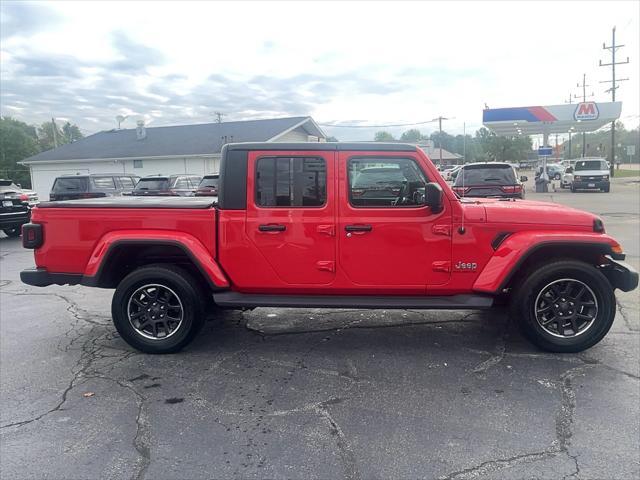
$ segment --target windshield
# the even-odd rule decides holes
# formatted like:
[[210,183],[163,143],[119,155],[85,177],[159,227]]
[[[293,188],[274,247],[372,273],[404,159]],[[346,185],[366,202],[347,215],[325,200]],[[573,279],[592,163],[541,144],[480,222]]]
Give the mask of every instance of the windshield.
[[601,160],[587,160],[581,161],[576,162],[574,170],[578,171],[593,170],[608,170],[608,167],[605,161]]
[[66,192],[70,191],[79,192],[86,192],[88,188],[88,177],[69,177],[67,178],[57,178],[54,183],[52,190],[55,192]]
[[166,178],[142,178],[135,187],[135,191],[148,190],[167,190],[169,187],[169,180]]
[[203,178],[198,187],[201,188],[218,188],[219,178],[218,176],[207,176]]
[[508,165],[473,165],[469,166],[465,166],[456,177],[455,186],[468,185],[512,185],[516,184],[516,178],[513,168]]

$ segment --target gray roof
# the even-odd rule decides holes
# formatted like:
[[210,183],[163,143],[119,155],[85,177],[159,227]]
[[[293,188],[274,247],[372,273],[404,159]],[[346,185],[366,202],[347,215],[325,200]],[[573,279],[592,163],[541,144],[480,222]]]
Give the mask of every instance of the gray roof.
[[181,156],[219,153],[224,143],[235,142],[244,142],[267,141],[307,120],[306,127],[312,135],[325,136],[310,117],[291,117],[285,118],[159,127],[146,127],[146,138],[137,141],[136,129],[124,129],[99,132],[70,144],[63,145],[57,148],[37,154],[21,161],[25,163],[59,160],[104,159],[117,158],[137,158],[163,156]]

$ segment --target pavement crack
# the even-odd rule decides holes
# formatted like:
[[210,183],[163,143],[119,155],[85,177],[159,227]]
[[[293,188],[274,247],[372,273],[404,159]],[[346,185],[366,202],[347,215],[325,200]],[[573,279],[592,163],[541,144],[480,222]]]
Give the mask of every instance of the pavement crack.
[[444,476],[439,477],[439,480],[467,479],[472,478],[484,477],[493,472],[506,468],[508,468],[533,461],[555,457],[559,451],[551,449],[544,451],[520,454],[508,458],[489,460],[482,463],[476,466],[450,473]]
[[626,308],[622,303],[618,297],[616,297],[616,303],[617,309],[620,314],[621,315],[628,330],[635,332],[636,332],[640,331],[640,328],[637,327],[632,324],[631,321],[626,312]]
[[313,410],[328,422],[330,429],[330,434],[336,437],[336,442],[344,471],[344,478],[347,480],[359,480],[361,477],[357,465],[356,459],[352,449],[343,431],[340,426],[331,415],[326,407],[339,402],[330,400],[313,406]]
[[495,349],[495,353],[488,359],[482,362],[472,369],[472,372],[481,376],[487,373],[489,369],[498,364],[507,356],[506,347],[509,336],[509,322],[506,322],[503,333],[498,339]]

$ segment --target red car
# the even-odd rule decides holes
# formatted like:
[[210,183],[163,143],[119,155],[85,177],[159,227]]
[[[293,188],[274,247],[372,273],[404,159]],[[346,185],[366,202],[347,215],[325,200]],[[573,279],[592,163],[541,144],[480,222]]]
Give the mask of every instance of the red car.
[[265,306],[276,307],[486,309],[509,301],[513,318],[535,345],[553,352],[581,352],[600,341],[611,327],[616,311],[614,289],[629,291],[638,287],[638,273],[625,263],[622,247],[605,230],[602,220],[593,214],[550,203],[495,199],[465,199],[455,194],[422,151],[412,145],[346,143],[230,144],[223,149],[217,203],[213,198],[130,197],[44,203],[34,209],[31,223],[23,227],[23,246],[34,249],[36,268],[21,272],[22,281],[30,285],[75,284],[116,289],[112,302],[112,318],[121,336],[136,349],[152,353],[175,352],[189,343],[202,325],[206,307],[241,309]]

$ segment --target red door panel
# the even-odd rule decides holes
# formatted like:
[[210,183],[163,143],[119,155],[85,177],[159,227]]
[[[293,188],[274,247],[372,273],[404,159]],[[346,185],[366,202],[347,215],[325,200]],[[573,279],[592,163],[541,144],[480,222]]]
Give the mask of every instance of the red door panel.
[[[288,152],[251,152],[248,159],[247,208],[245,230],[246,235],[283,283],[289,285],[324,285],[332,283],[335,277],[336,246],[334,174],[334,151]],[[324,202],[320,205],[310,204],[290,206],[304,199],[317,198],[321,190]],[[292,183],[286,184],[287,174]]]
[[[360,185],[352,178],[353,186],[352,198],[350,198],[348,169],[350,158],[412,158],[424,173],[426,169],[421,165],[420,158],[414,154],[385,152],[380,154],[345,152],[338,152],[339,213],[337,230],[339,255],[339,267],[355,286],[383,286],[396,287],[403,286],[413,291],[426,292],[426,286],[446,283],[450,276],[451,244],[451,217],[448,205],[440,213],[434,213],[427,206],[394,206],[390,205],[399,194],[402,184],[394,183],[394,171],[384,172],[385,164],[381,161],[379,171],[372,174],[380,177],[379,181],[369,181],[364,185]],[[378,202],[377,206],[369,205]]]

